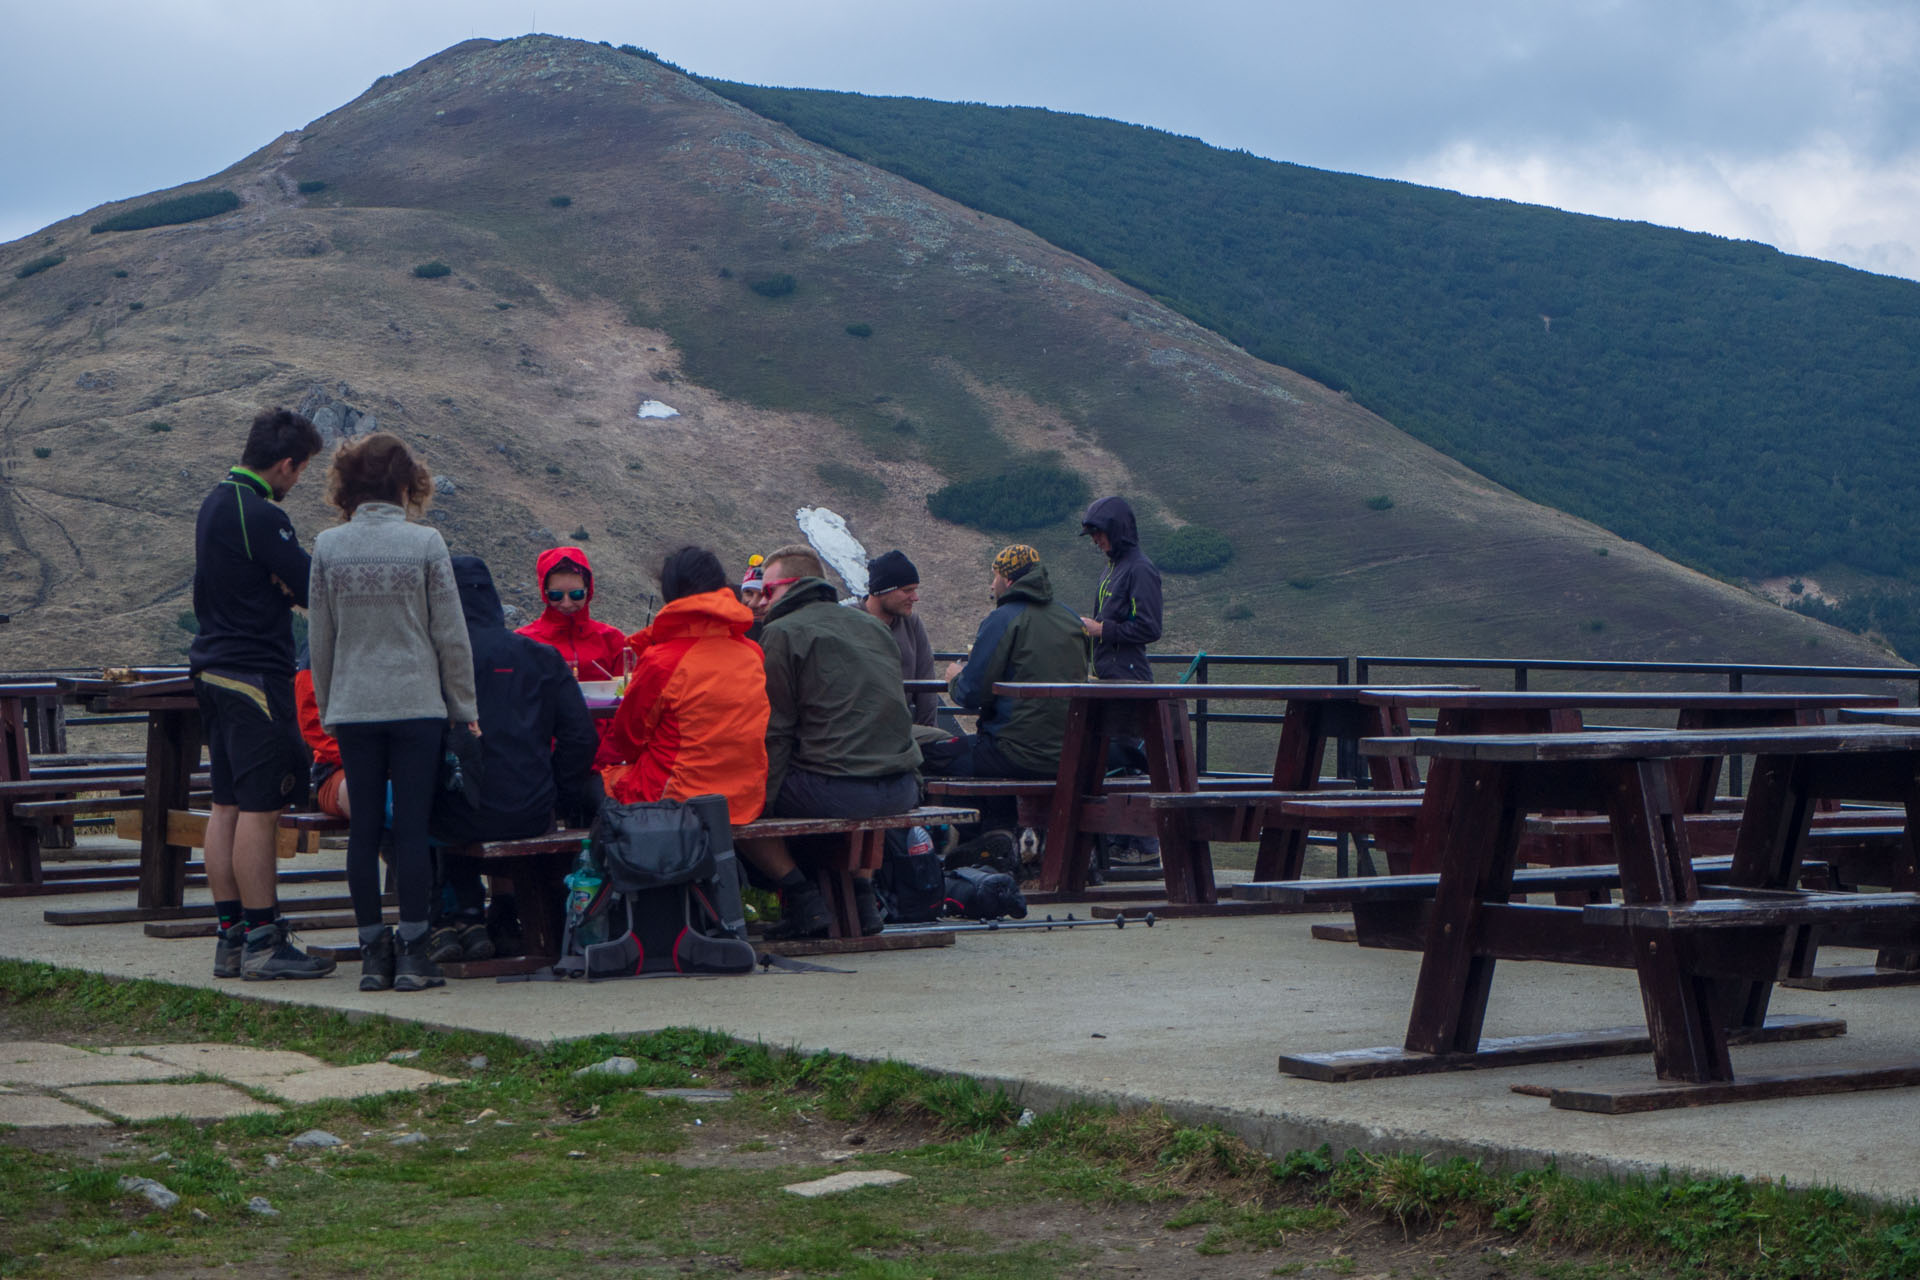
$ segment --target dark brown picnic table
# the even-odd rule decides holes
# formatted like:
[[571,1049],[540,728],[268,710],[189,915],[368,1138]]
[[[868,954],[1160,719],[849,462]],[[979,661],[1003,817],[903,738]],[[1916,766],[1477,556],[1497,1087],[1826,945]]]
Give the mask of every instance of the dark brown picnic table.
[[[1282,1056],[1281,1070],[1327,1081],[1652,1051],[1660,1086],[1552,1091],[1554,1106],[1611,1112],[1920,1082],[1920,1062],[1865,1073],[1831,1070],[1736,1078],[1728,1052],[1729,1042],[1834,1035],[1845,1028],[1833,1020],[1767,1019],[1768,1000],[1785,951],[1813,925],[1844,933],[1857,945],[1920,945],[1920,894],[1829,894],[1796,889],[1811,813],[1822,799],[1874,801],[1903,807],[1911,824],[1920,814],[1920,727],[1846,725],[1724,730],[1586,732],[1370,739],[1361,745],[1367,755],[1451,761],[1454,767],[1430,779],[1416,836],[1423,859],[1439,869],[1431,894],[1354,906],[1363,944],[1371,931],[1422,940],[1423,957],[1403,1047]],[[1648,1036],[1625,1029],[1481,1041],[1495,964],[1503,958],[1634,968],[1639,975]],[[1609,816],[1622,902],[1574,907],[1512,903],[1516,850],[1525,814],[1545,807],[1602,811]],[[1732,755],[1755,756],[1752,784],[1726,883],[1702,894],[1669,763]]]
[[[1090,683],[997,683],[992,691],[1001,696],[1064,699],[1069,703],[1063,747],[1049,806],[1040,890],[1078,892],[1085,890],[1093,834],[1155,835],[1159,838],[1167,901],[1180,904],[1212,904],[1218,902],[1207,839],[1198,834],[1199,811],[1181,807],[1154,807],[1150,798],[1141,803],[1108,804],[1104,788],[1108,741],[1115,738],[1140,737],[1148,763],[1149,794],[1202,793],[1186,703],[1202,700],[1283,702],[1287,704],[1272,775],[1272,791],[1292,793],[1319,789],[1323,754],[1331,738],[1395,732],[1394,710],[1366,705],[1358,698],[1369,686],[1317,685]],[[1298,874],[1308,831],[1296,825],[1262,827],[1258,864],[1268,879]],[[1234,805],[1256,805],[1253,795],[1230,796]],[[1404,771],[1386,770],[1388,785]]]

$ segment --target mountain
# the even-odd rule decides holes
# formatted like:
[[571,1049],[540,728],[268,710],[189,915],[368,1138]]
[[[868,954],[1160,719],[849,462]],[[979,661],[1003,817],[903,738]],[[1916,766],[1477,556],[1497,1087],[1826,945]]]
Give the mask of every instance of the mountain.
[[[353,101],[201,182],[105,207],[0,248],[0,599],[8,667],[175,657],[187,636],[193,513],[262,404],[301,405],[333,434],[390,427],[418,445],[440,480],[432,516],[455,550],[487,556],[510,604],[534,610],[534,554],[556,541],[583,541],[596,560],[599,616],[640,626],[661,553],[688,540],[713,545],[731,563],[797,538],[796,511],[821,504],[840,512],[869,549],[903,546],[922,568],[924,611],[938,646],[961,647],[985,608],[990,553],[1008,540],[1039,546],[1072,602],[1087,607],[1101,566],[1068,513],[1078,490],[1130,494],[1156,547],[1195,566],[1226,545],[1230,564],[1168,578],[1166,650],[1521,654],[1528,656],[1882,663],[1882,652],[1498,486],[1324,385],[1262,360],[1035,234],[811,142],[644,56],[548,36],[464,43],[375,84]],[[287,504],[303,537],[327,523],[317,469]],[[928,513],[935,492],[947,513],[1044,521],[1015,533],[944,522]]]
[[1323,380],[1427,443],[1530,498],[1583,516],[1668,555],[1727,578],[1781,576],[1839,567],[1873,575],[1920,576],[1920,373],[1920,284],[1785,254],[1761,245],[1274,162],[1134,125],[1048,111],[703,82],[814,139],[1068,247],[1261,357]]

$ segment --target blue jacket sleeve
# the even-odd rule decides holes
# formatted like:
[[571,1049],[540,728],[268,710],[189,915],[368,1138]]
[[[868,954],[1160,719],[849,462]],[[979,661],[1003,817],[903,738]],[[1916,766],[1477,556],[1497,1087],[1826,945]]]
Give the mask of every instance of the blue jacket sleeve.
[[956,706],[972,710],[985,710],[993,698],[992,685],[1006,669],[1006,655],[1015,608],[999,607],[983,620],[963,669],[950,681],[949,692]]
[[1159,571],[1143,556],[1134,555],[1124,566],[1118,566],[1117,580],[1108,602],[1108,611],[1103,620],[1103,639],[1116,643],[1143,646],[1158,641],[1162,632],[1162,593]]

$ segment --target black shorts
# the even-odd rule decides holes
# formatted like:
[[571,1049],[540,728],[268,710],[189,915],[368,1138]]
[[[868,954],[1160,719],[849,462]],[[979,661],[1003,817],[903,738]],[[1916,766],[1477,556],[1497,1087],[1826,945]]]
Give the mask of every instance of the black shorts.
[[299,731],[292,678],[228,671],[203,670],[195,675],[195,690],[210,758],[211,790],[214,804],[236,806],[244,812],[268,812],[307,804],[310,757]]

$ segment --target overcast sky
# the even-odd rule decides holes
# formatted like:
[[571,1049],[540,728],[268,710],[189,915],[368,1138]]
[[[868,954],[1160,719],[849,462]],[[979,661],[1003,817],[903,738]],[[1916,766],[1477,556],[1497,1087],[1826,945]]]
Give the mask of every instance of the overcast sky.
[[1920,4],[1911,0],[917,0],[342,0],[299,6],[259,0],[94,0],[80,8],[37,0],[0,0],[0,36],[10,51],[0,83],[0,242],[105,202],[203,177],[355,97],[373,81],[464,39],[540,32],[643,46],[698,73],[753,82],[1055,108],[1146,124],[1270,158],[1746,238],[1884,273],[1920,277]]

